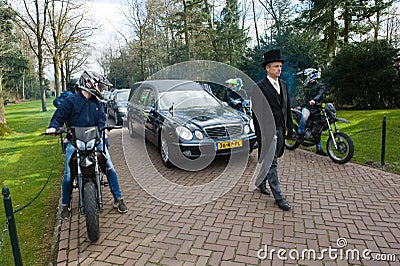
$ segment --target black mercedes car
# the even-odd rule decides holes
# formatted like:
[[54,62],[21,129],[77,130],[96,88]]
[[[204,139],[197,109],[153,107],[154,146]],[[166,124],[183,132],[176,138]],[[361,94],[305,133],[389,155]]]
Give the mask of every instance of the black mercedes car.
[[174,158],[183,158],[196,159],[202,156],[228,155],[234,153],[250,153],[256,139],[252,117],[237,111],[218,99],[211,93],[204,90],[202,86],[196,82],[184,80],[151,80],[137,83],[133,85],[128,105],[127,122],[130,137],[144,136],[146,140],[156,145],[160,152],[163,163],[167,167],[176,164]]
[[128,97],[130,93],[130,89],[118,89],[113,91],[108,100],[107,105],[108,114],[114,118],[116,126],[117,125],[122,125],[123,121],[126,117],[128,101]]

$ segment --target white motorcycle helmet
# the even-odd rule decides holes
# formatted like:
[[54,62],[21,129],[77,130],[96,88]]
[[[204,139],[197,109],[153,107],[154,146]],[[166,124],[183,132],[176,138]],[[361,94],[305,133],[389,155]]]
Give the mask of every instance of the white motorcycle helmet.
[[303,71],[303,84],[305,87],[309,85],[313,80],[320,78],[320,75],[318,70],[314,68],[308,68]]

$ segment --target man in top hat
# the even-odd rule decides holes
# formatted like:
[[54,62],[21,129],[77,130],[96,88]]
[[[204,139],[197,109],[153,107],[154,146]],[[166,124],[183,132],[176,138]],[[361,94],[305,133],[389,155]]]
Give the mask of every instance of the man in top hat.
[[[289,211],[291,207],[285,199],[280,187],[277,170],[277,158],[282,156],[284,152],[284,143],[286,130],[288,131],[288,135],[292,137],[293,131],[293,127],[288,94],[288,90],[286,82],[280,79],[282,65],[284,61],[281,57],[280,50],[273,50],[265,52],[264,56],[264,61],[261,66],[266,70],[266,77],[261,80],[257,83],[262,92],[269,104],[275,121],[277,141],[275,153],[272,163],[268,171],[266,176],[259,186],[262,194],[270,195],[270,191],[266,188],[266,183],[267,179],[276,203],[279,208],[285,211]],[[258,138],[261,140],[259,126],[257,132]],[[259,147],[259,156],[261,149],[261,144]]]

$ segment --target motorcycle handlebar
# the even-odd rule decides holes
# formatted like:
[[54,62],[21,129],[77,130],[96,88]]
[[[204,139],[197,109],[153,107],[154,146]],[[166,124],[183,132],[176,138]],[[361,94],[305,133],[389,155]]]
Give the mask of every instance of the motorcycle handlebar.
[[[69,128],[65,128],[61,127],[59,128],[57,128],[55,132],[51,133],[45,133],[47,132],[40,134],[43,135],[60,135],[66,133],[66,134],[71,133],[71,130]],[[105,126],[101,128],[100,127],[100,131],[106,130],[111,131],[113,129],[120,129],[123,127],[121,126],[117,126],[107,125],[109,126]]]
[[65,133],[69,133],[71,131],[67,129],[60,127],[62,128],[57,128],[55,132],[49,133],[46,132],[41,134],[42,135],[60,135]]
[[102,132],[102,130],[106,130],[111,131],[113,129],[120,129],[123,127],[121,126],[116,126],[108,125],[100,129]]

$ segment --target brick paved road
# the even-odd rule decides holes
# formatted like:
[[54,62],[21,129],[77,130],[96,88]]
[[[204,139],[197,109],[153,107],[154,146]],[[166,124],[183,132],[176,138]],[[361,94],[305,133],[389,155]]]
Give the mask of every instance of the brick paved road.
[[[182,207],[164,203],[147,194],[134,180],[125,162],[121,144],[121,130],[114,130],[110,135],[110,151],[119,176],[120,184],[129,210],[128,214],[119,214],[111,207],[112,197],[107,187],[104,191],[105,210],[100,214],[101,236],[95,244],[87,241],[84,217],[78,215],[77,200],[73,203],[72,220],[62,222],[59,240],[57,264],[62,265],[400,265],[400,176],[353,164],[339,165],[326,158],[304,151],[287,151],[279,161],[279,170],[282,189],[292,206],[292,211],[284,212],[276,207],[272,196],[261,195],[258,191],[248,191],[248,185],[256,160],[254,151],[250,158],[247,171],[232,190],[222,197],[210,203],[194,207]],[[163,167],[154,148],[149,147],[151,155],[155,161],[155,167],[172,181],[187,185],[200,184],[211,180],[225,168],[227,160],[219,159],[204,171],[192,173]],[[372,257],[378,254],[394,254],[396,261],[382,262],[356,258],[357,252],[363,253],[372,250]],[[302,253],[305,257],[312,256],[314,250],[318,258],[325,249],[323,259],[301,259]],[[340,237],[348,242],[344,249],[338,249],[337,241]],[[284,262],[279,256],[289,258]],[[294,259],[298,251],[300,259]],[[78,199],[75,191],[73,199]]]

